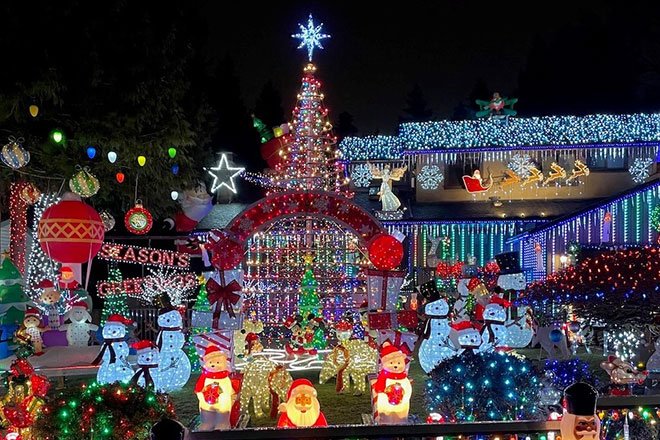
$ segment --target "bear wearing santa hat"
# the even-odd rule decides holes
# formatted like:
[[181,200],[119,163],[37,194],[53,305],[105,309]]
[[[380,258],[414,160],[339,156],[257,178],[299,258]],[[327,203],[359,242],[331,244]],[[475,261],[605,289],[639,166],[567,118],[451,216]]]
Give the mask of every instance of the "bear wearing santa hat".
[[202,360],[202,373],[196,383],[194,390],[198,398],[200,414],[200,425],[198,430],[205,431],[231,429],[231,415],[237,396],[238,388],[230,378],[230,367],[228,356],[215,345],[209,345],[205,350]]
[[409,405],[412,392],[411,382],[408,378],[406,365],[408,361],[407,355],[399,348],[386,341],[381,347],[380,356],[380,370],[376,381],[372,383],[372,394],[374,406],[374,418],[377,424],[403,424],[408,422]]
[[317,398],[317,393],[311,382],[306,379],[298,379],[294,381],[289,389],[286,397],[287,401],[279,405],[279,410],[281,414],[278,421],[277,427],[323,427],[328,426],[326,419],[320,409],[320,404]]
[[578,382],[567,387],[564,391],[564,413],[560,425],[561,436],[562,440],[596,440],[600,439],[600,420],[596,413],[596,406],[598,394],[596,390],[590,385],[582,382]]

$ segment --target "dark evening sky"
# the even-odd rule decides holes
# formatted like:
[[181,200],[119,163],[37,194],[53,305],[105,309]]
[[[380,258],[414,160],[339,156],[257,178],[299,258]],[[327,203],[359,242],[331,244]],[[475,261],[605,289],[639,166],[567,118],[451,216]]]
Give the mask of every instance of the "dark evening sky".
[[[437,120],[450,117],[455,106],[469,95],[479,78],[484,79],[490,90],[516,97],[520,70],[524,65],[536,37],[552,46],[546,59],[540,54],[541,62],[569,71],[574,68],[568,60],[560,59],[563,32],[568,28],[582,29],[588,39],[593,23],[600,23],[600,31],[607,35],[607,43],[595,36],[592,42],[576,41],[579,51],[593,49],[599,62],[614,55],[598,46],[622,42],[616,34],[626,32],[626,26],[636,22],[635,15],[653,14],[639,5],[624,12],[631,17],[623,26],[616,24],[619,12],[601,1],[541,2],[493,2],[397,2],[388,7],[385,2],[306,1],[254,3],[233,4],[230,11],[222,2],[211,2],[204,7],[209,24],[209,53],[216,55],[231,54],[246,103],[249,107],[267,79],[272,79],[283,95],[286,112],[291,108],[305,60],[305,50],[295,50],[296,42],[290,36],[311,11],[333,39],[324,40],[325,50],[314,53],[332,116],[344,111],[352,113],[361,134],[394,133],[405,97],[415,82],[419,83]],[[562,89],[562,82],[571,81],[571,74],[545,78],[556,88]],[[611,108],[604,106],[603,111],[618,111],[613,102]],[[591,91],[595,95],[607,93],[602,89]],[[526,103],[521,99],[519,107],[524,113]],[[589,77],[575,80],[584,81],[588,89]],[[592,87],[599,88],[603,85],[596,81]]]

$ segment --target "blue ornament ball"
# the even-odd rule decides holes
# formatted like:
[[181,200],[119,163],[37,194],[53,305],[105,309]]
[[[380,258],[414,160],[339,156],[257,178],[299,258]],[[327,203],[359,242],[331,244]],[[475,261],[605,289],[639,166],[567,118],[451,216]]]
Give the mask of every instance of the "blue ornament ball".
[[549,338],[553,343],[557,343],[561,341],[562,340],[564,336],[561,330],[557,329],[553,329],[549,334]]

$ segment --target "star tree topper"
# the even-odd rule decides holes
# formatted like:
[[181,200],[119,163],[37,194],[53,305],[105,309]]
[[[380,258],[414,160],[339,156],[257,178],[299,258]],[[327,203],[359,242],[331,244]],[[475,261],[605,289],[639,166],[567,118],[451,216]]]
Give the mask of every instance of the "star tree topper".
[[292,38],[301,39],[300,43],[297,50],[307,46],[308,55],[308,59],[311,63],[314,48],[324,49],[321,43],[322,39],[330,38],[330,35],[321,33],[323,23],[317,26],[314,25],[312,14],[310,13],[307,26],[306,28],[302,24],[298,24],[300,28],[301,32],[296,34],[292,34]]
[[234,180],[234,178],[238,176],[244,172],[245,168],[241,167],[230,167],[227,156],[224,152],[217,166],[206,170],[214,178],[211,189],[213,193],[219,190],[220,188],[225,187],[235,194],[237,192]]

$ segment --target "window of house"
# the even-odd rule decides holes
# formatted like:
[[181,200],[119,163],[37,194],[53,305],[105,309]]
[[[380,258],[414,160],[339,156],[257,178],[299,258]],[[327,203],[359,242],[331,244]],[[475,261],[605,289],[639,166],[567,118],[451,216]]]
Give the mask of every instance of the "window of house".
[[591,170],[623,170],[627,169],[627,151],[622,155],[618,155],[614,157],[608,155],[598,154],[589,154],[587,164]]

